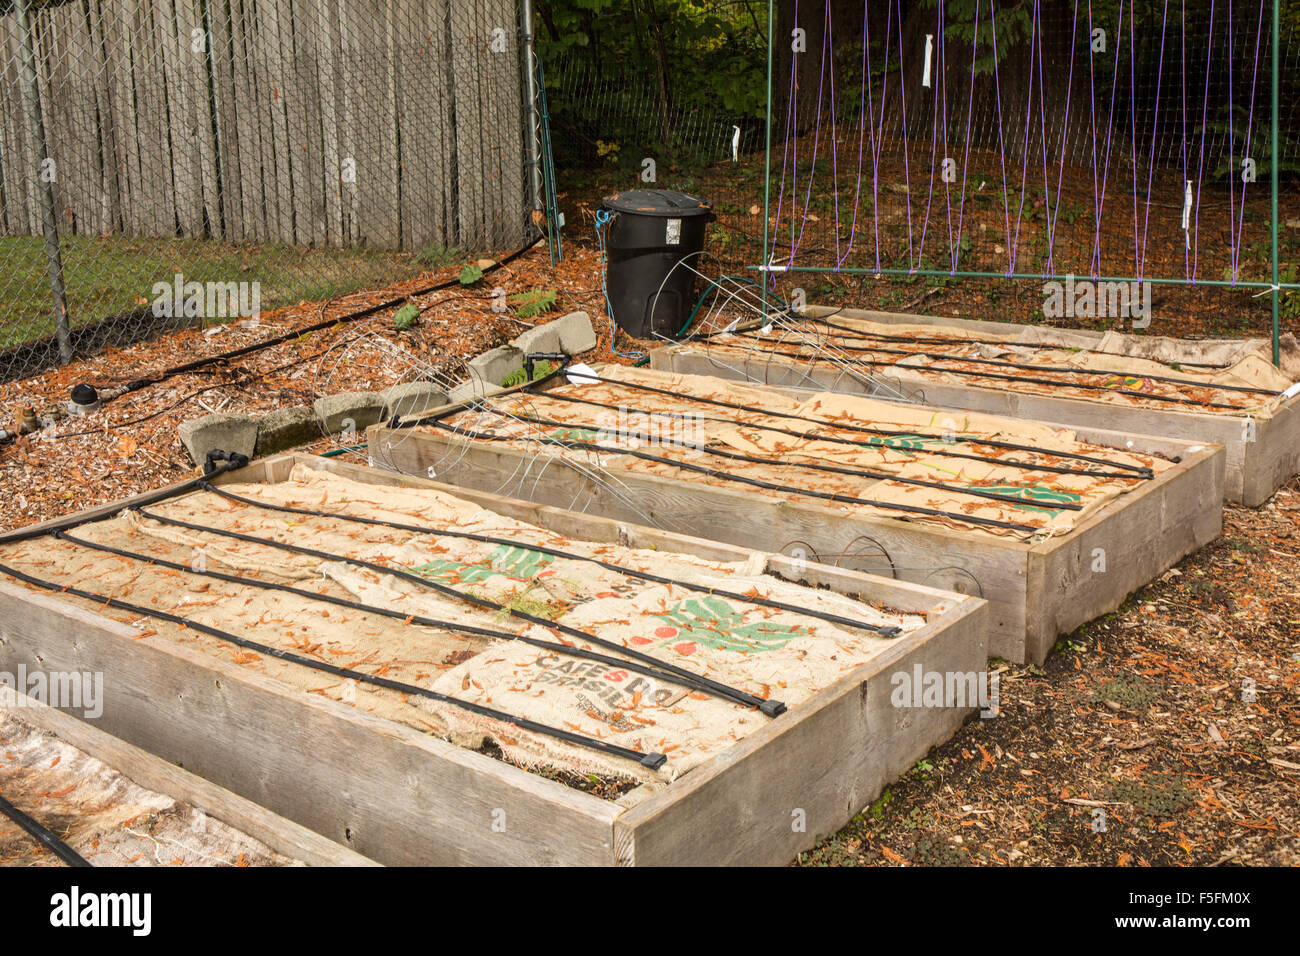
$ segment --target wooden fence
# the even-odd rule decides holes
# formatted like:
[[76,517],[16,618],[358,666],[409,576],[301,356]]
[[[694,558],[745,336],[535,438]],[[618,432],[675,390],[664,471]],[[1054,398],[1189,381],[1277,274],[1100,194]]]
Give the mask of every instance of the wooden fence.
[[[522,73],[515,0],[65,0],[57,5],[29,0],[40,93],[60,233],[190,237],[314,247],[356,245],[413,251],[431,243],[495,249],[519,243],[527,227]],[[0,235],[41,235],[40,188],[33,180],[17,26],[11,8],[0,17]]]

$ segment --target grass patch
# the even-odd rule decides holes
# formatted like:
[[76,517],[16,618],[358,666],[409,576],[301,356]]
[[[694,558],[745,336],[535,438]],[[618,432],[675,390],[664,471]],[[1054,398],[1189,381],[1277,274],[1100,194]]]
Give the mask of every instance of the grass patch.
[[1112,801],[1130,804],[1146,818],[1144,822],[1150,827],[1157,821],[1171,818],[1191,807],[1195,802],[1195,796],[1184,777],[1177,774],[1159,775],[1147,781],[1116,781],[1110,788],[1108,795]]
[[[361,289],[377,287],[412,278],[425,270],[416,255],[360,249],[303,250],[281,244],[241,245],[206,240],[76,236],[60,239],[70,320],[74,328],[137,310],[152,303],[154,283],[171,282],[178,271],[186,282],[259,282],[263,312],[305,301],[318,301]],[[0,349],[52,335],[55,329],[43,242],[40,237],[0,237],[0,261],[5,264],[0,280]]]
[[1097,690],[1091,698],[1092,703],[1102,703],[1109,701],[1133,711],[1144,711],[1157,699],[1158,693],[1154,687],[1140,679],[1118,678],[1110,681]]

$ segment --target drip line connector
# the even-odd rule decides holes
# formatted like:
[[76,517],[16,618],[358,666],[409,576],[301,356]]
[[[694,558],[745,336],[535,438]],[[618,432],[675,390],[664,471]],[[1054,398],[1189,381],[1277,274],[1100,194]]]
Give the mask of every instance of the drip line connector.
[[82,383],[75,386],[71,391],[71,398],[67,405],[69,414],[79,416],[87,415],[99,410],[101,406],[101,398],[95,387],[86,383]]

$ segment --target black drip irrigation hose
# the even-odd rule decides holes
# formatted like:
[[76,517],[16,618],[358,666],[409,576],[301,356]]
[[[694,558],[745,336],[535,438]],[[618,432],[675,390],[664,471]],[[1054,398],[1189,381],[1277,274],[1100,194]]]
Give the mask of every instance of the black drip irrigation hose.
[[[176,376],[200,370],[208,366],[232,360],[289,342],[304,335],[336,326],[358,321],[399,305],[413,297],[427,295],[461,285],[460,280],[456,278],[425,287],[343,315],[316,323],[270,339],[170,368],[151,376],[128,383],[123,394],[133,392]],[[543,240],[540,236],[482,271],[485,276],[517,260]]]
[[594,738],[544,724],[418,686],[367,674],[348,668],[344,668],[240,637],[232,633],[160,610],[136,605],[103,595],[43,580],[0,563],[0,572],[32,586],[57,593],[67,594],[130,613],[167,622],[205,634],[242,648],[339,677],[413,696],[417,696],[454,706],[479,715],[511,724],[520,728],[614,756],[635,761],[651,769],[658,769],[668,760],[663,753],[642,753]]
[[[219,450],[212,450],[207,455],[204,474],[175,486],[144,495],[131,501],[131,507],[140,507],[163,502],[190,492],[212,479],[247,466],[249,462],[248,457],[237,453],[229,453]],[[0,535],[0,545],[16,544],[52,535],[58,532],[65,531],[102,519],[101,515],[75,517],[49,525],[41,525]]]
[[[844,358],[837,361],[873,369],[901,367],[918,371],[931,371],[947,374],[1080,389],[1193,406],[1245,411],[1239,407],[1224,403],[1208,402],[1093,384],[1024,376],[933,366],[902,366],[900,362],[874,362],[864,359]],[[860,347],[835,344],[824,346],[849,352],[904,355],[910,357],[924,356],[939,362],[964,362],[1028,370],[1058,371],[1063,374],[1122,375],[1118,372],[1065,369],[976,358],[953,357],[895,349]],[[1187,383],[1210,389],[1246,391],[1274,396],[1274,392],[1232,386],[1209,386],[1202,383]],[[765,351],[789,357],[800,357],[798,353],[767,347]],[[749,338],[756,337],[751,333],[737,333]],[[1156,379],[1156,376],[1132,376]]]
[[[952,356],[928,352],[865,346],[850,346],[831,340],[825,344],[826,348],[838,348],[848,351],[910,356],[923,356],[946,361],[960,361],[1025,370],[1070,374],[1131,377],[1217,390],[1274,396],[1276,392],[1246,386],[1222,385],[1166,376],[1125,371],[1105,370],[1010,362],[979,357]],[[755,337],[751,329],[740,333],[751,338]],[[801,334],[811,334],[799,329],[790,329]],[[869,337],[865,338],[859,337],[857,341],[870,341]],[[835,329],[844,328],[832,324]]]
[[[682,393],[630,381],[602,377],[593,373],[582,372],[581,378],[663,396],[816,425],[821,425],[846,431],[895,437],[918,437],[923,439],[952,440],[967,444],[1023,451],[1070,459],[1130,471],[1143,478],[1154,478],[1152,470],[1144,466],[1130,465],[1078,453],[1038,448],[1034,446],[989,439],[955,436],[950,439],[942,435],[870,428],[865,426],[841,423],[775,411],[745,404]],[[747,423],[736,421],[737,427],[743,427]],[[544,380],[538,380],[533,386],[541,386]]]
[[756,708],[767,716],[774,717],[785,712],[785,704],[777,700],[764,699],[670,663],[601,638],[580,629],[553,621],[442,585],[412,573],[373,562],[331,554],[327,552],[232,531],[195,524],[142,509],[137,509],[141,515],[152,520],[200,533],[207,533],[312,557],[319,560],[345,563],[381,574],[390,575],[407,583],[439,593],[472,606],[505,614],[522,621],[615,651],[677,676],[682,681],[694,682],[702,690],[715,696],[743,706]]
[[692,690],[706,691],[703,685],[642,664],[584,649],[475,625],[448,622],[421,615],[411,615],[390,609],[272,582],[193,567],[159,557],[90,541],[57,531],[55,538],[89,549],[183,573],[188,573],[230,583],[293,595],[301,598],[398,620],[446,632],[458,637],[468,634],[499,640],[519,641],[554,653],[577,657],[632,671],[664,682],[682,685]]
[[43,847],[51,852],[70,867],[84,868],[91,867],[90,863],[74,850],[54,832],[15,806],[4,797],[0,795],[0,811],[34,839]]
[[[415,686],[342,668],[243,638],[225,631],[169,613],[132,604],[108,596],[50,582],[0,563],[0,573],[43,590],[71,595],[141,616],[166,621],[204,633],[240,647],[347,679],[438,701],[548,736],[638,762],[651,769],[659,769],[667,759],[664,754],[645,754]],[[131,505],[155,520],[168,521],[144,511],[142,505],[159,503],[184,495],[212,479],[247,465],[248,459],[243,455],[216,450],[208,453],[203,476],[137,499]],[[50,536],[62,536],[77,543],[86,542],[68,537],[66,531],[100,520],[101,516],[89,514],[51,527],[35,528],[0,538],[0,544],[13,544]],[[717,693],[711,686],[714,682],[650,657],[653,663],[668,672],[680,672],[680,683],[702,683],[701,691]],[[755,706],[768,716],[776,716],[785,711],[785,704],[744,695],[757,703],[743,702],[745,706]],[[246,536],[237,536],[286,550],[295,547]],[[596,653],[565,647],[564,652],[580,657]],[[374,570],[402,577],[401,572],[375,565]],[[233,537],[236,533],[191,526],[193,530],[205,530]],[[537,620],[548,629],[562,627],[541,619]],[[421,586],[437,587],[423,579],[413,578]],[[618,652],[636,656],[636,652],[616,646]],[[335,556],[320,554],[325,560],[338,560]],[[618,665],[632,669],[629,662],[623,661]]]
[[[790,495],[806,496],[839,503],[866,506],[934,517],[939,517],[983,527],[996,527],[1032,534],[1041,533],[1041,528],[993,519],[953,513],[927,507],[883,502],[844,495],[797,488],[738,475],[675,459],[664,458],[636,450],[604,446],[588,442],[537,439],[481,432],[444,423],[439,415],[418,420],[410,425],[429,425],[476,441],[505,442],[533,441],[566,449],[582,450],[631,457],[692,471],[722,480],[734,482]],[[458,409],[450,409],[442,415],[456,413]]]
[[672,587],[677,587],[823,620],[836,625],[874,632],[881,636],[891,638],[899,636],[903,631],[897,626],[883,627],[825,612],[801,608],[765,598],[740,594],[718,588],[692,584],[591,557],[536,544],[523,544],[518,541],[467,532],[433,528],[337,513],[328,513],[302,508],[268,503],[240,496],[208,484],[204,489],[227,499],[247,505],[297,515],[347,521],[364,525],[394,529],[421,535],[442,536],[507,547],[516,547],[529,552],[557,558],[589,563],[622,575]]
[[[1136,478],[1149,478],[1154,476],[1091,471],[1047,464],[997,458],[948,450],[923,449],[928,453],[936,453],[942,456],[1022,469],[1109,479],[1132,480]],[[733,419],[709,416],[697,416],[701,420],[785,435],[806,440],[822,441],[872,450],[891,450],[901,454],[917,455],[921,450],[813,433],[800,432],[771,425],[743,422]],[[553,391],[535,393],[540,397],[572,403],[584,404],[613,411],[625,411],[626,406],[616,406]],[[651,416],[677,418],[687,413],[650,411],[643,413]],[[926,437],[916,433],[897,432],[894,437]],[[967,440],[971,444],[980,444],[976,441]],[[936,439],[945,442],[958,440]],[[1045,455],[1057,453],[1042,451]]]
[[[1040,351],[1068,348],[1068,346],[1043,343],[1025,343],[1000,340],[907,336],[873,332],[867,332],[827,321],[822,316],[792,316],[797,321],[814,322],[844,332],[847,336],[861,340],[877,339],[905,343],[951,345],[975,344],[1034,349]],[[1190,368],[1203,368],[1213,370],[1223,370],[1229,368],[1228,364],[1188,362],[1179,362],[1178,365]],[[1169,364],[1161,360],[1160,364]]]
[[[1032,500],[970,487],[958,486],[916,478],[906,478],[886,472],[853,469],[839,466],[754,457],[740,453],[728,452],[624,429],[620,434],[653,443],[666,444],[690,449],[715,457],[752,464],[783,468],[800,468],[880,481],[891,481],[987,499],[1018,507],[1043,505]],[[517,411],[506,415],[497,411],[497,416],[546,427],[565,428],[581,427],[581,423],[567,422],[530,416]],[[1083,504],[1053,503],[1053,507],[1060,510],[1083,511]]]

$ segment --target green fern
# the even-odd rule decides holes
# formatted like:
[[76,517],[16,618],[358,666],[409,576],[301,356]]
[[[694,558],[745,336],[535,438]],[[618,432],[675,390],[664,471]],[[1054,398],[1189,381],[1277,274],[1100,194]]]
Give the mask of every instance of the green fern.
[[[527,380],[525,368],[520,368],[503,380],[501,385],[506,388],[510,388],[525,384]],[[554,371],[555,366],[544,360],[534,363],[533,382],[544,377]]]
[[509,303],[514,306],[519,317],[524,318],[531,318],[545,313],[553,309],[559,300],[556,290],[544,289],[526,291],[509,297]]

